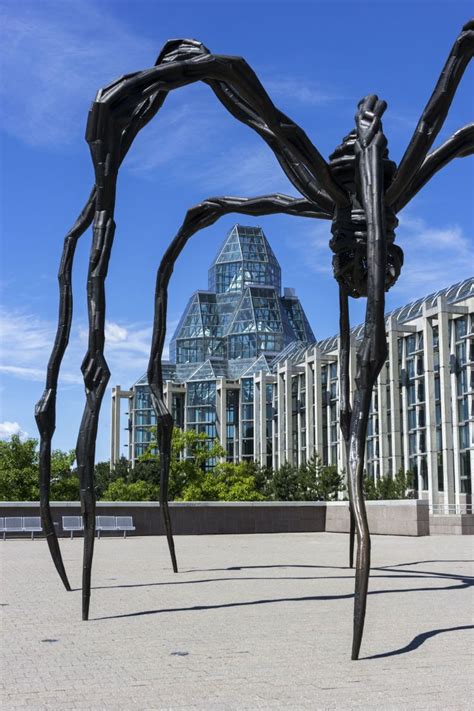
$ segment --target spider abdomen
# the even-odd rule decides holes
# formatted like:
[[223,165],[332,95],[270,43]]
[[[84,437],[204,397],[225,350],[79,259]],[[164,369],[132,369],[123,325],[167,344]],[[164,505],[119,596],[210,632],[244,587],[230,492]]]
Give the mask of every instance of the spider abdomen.
[[[333,252],[333,268],[335,277],[345,288],[352,297],[357,298],[367,296],[367,224],[365,212],[359,195],[357,183],[356,158],[354,147],[358,135],[353,131],[347,136],[330,157],[330,169],[333,176],[346,190],[350,196],[350,205],[343,207],[337,207],[334,213],[331,229],[332,237],[329,244]],[[391,206],[385,205],[384,224],[386,247],[386,264],[385,287],[387,292],[395,283],[400,273],[403,262],[403,251],[394,242],[398,220]],[[392,181],[396,166],[388,157],[388,150],[383,159],[384,183],[384,192]]]

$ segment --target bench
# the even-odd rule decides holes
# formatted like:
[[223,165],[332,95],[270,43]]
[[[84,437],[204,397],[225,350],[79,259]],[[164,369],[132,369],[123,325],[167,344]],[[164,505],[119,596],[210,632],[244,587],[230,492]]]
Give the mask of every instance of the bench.
[[130,516],[96,516],[96,528],[98,539],[102,531],[118,531],[123,532],[123,537],[126,538],[127,531],[134,531],[133,518]]
[[42,532],[41,517],[2,517],[0,520],[0,530],[3,534],[3,540],[5,540],[7,532],[24,533],[31,533],[32,541],[34,538],[34,532]]
[[82,516],[62,516],[62,525],[63,531],[71,532],[70,533],[71,540],[72,538],[73,540],[74,532],[83,531],[83,521]]
[[[132,531],[136,530],[131,516],[99,516],[96,516],[96,527],[97,537],[100,538],[101,531],[118,531],[123,532],[125,539],[127,531]],[[63,531],[70,532],[72,540],[74,532],[82,532],[84,529],[82,516],[62,516],[62,523]]]

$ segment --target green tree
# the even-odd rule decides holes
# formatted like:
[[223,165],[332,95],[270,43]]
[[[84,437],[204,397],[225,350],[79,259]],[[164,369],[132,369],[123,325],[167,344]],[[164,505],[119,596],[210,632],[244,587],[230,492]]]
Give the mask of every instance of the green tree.
[[54,501],[75,501],[79,500],[80,494],[80,488],[79,481],[76,470],[71,469],[75,459],[75,451],[64,452],[60,450],[53,450],[51,457],[51,478],[50,499]]
[[219,501],[261,501],[266,499],[257,489],[252,464],[244,461],[237,464],[225,462],[226,463],[218,463],[212,472],[203,472],[185,487],[183,493],[183,500],[188,501],[196,500]]
[[411,498],[410,490],[413,484],[413,473],[410,471],[405,472],[401,468],[394,477],[387,475],[380,477],[377,482],[365,475],[364,480],[364,486],[365,498],[368,500],[391,500]]
[[0,499],[6,501],[33,501],[38,500],[39,496],[37,439],[30,438],[22,442],[18,435],[13,435],[9,441],[0,441]]
[[278,470],[274,472],[269,486],[270,490],[271,498],[278,501],[292,501],[303,500],[304,489],[301,478],[300,472],[297,468],[286,461]]
[[123,478],[118,478],[111,482],[103,494],[102,499],[108,501],[145,501],[158,500],[159,496],[159,487],[148,482],[141,480],[130,482],[125,481]]
[[326,501],[337,500],[339,492],[343,490],[343,477],[337,470],[335,466],[324,466],[322,460],[317,454],[311,457],[307,462],[300,467],[300,472],[302,492],[302,497],[304,500],[317,501]]

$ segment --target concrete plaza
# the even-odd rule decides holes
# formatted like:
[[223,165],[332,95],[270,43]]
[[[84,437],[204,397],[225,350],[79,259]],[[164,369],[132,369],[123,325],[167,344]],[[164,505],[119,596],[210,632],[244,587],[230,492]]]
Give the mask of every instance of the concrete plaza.
[[60,542],[74,591],[66,594],[51,563],[45,540],[8,540],[1,544],[2,679],[5,709],[396,709],[472,709],[474,632],[473,613],[473,538],[468,536],[435,536],[419,538],[374,536],[370,590],[361,661],[350,662],[354,572],[347,568],[348,537],[341,534],[292,534],[176,537],[180,574],[172,574],[165,539],[156,537],[106,538],[96,542],[90,622],[81,622],[81,593],[82,539]]

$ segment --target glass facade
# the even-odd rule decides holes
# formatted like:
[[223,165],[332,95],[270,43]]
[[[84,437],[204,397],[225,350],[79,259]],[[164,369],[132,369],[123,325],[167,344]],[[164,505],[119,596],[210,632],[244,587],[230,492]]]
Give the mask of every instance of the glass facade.
[[[228,461],[254,458],[254,374],[260,372],[269,374],[271,361],[287,348],[297,343],[303,349],[316,341],[299,299],[291,288],[281,295],[281,268],[261,228],[236,225],[231,228],[210,267],[208,274],[208,291],[196,291],[190,298],[170,343],[170,362],[164,365],[166,372],[167,404],[179,426],[205,433],[210,443],[218,438],[226,451]],[[156,423],[145,376],[134,387],[135,398],[133,406],[131,456],[133,461],[145,451],[151,437],[150,428]],[[272,432],[271,419],[265,427],[270,462]],[[266,409],[271,412],[271,386],[265,386]]]
[[[325,464],[347,470],[339,425],[339,347],[337,335],[316,343],[301,304],[291,288],[280,294],[281,270],[261,228],[232,227],[209,271],[209,291],[199,291],[192,295],[172,340],[171,362],[164,363],[165,399],[177,426],[203,432],[210,444],[219,438],[228,461],[255,460],[276,469],[288,461],[299,466],[317,453]],[[374,389],[368,424],[365,466],[367,475],[376,481],[383,476],[394,476],[400,470],[413,472],[413,495],[428,499],[434,512],[448,513],[472,508],[472,483],[474,471],[474,277],[400,308],[387,316],[389,355]],[[129,424],[131,457],[133,461],[146,451],[155,417],[145,376],[134,385]],[[363,325],[352,330],[351,377],[355,375],[357,344],[363,335]]]

